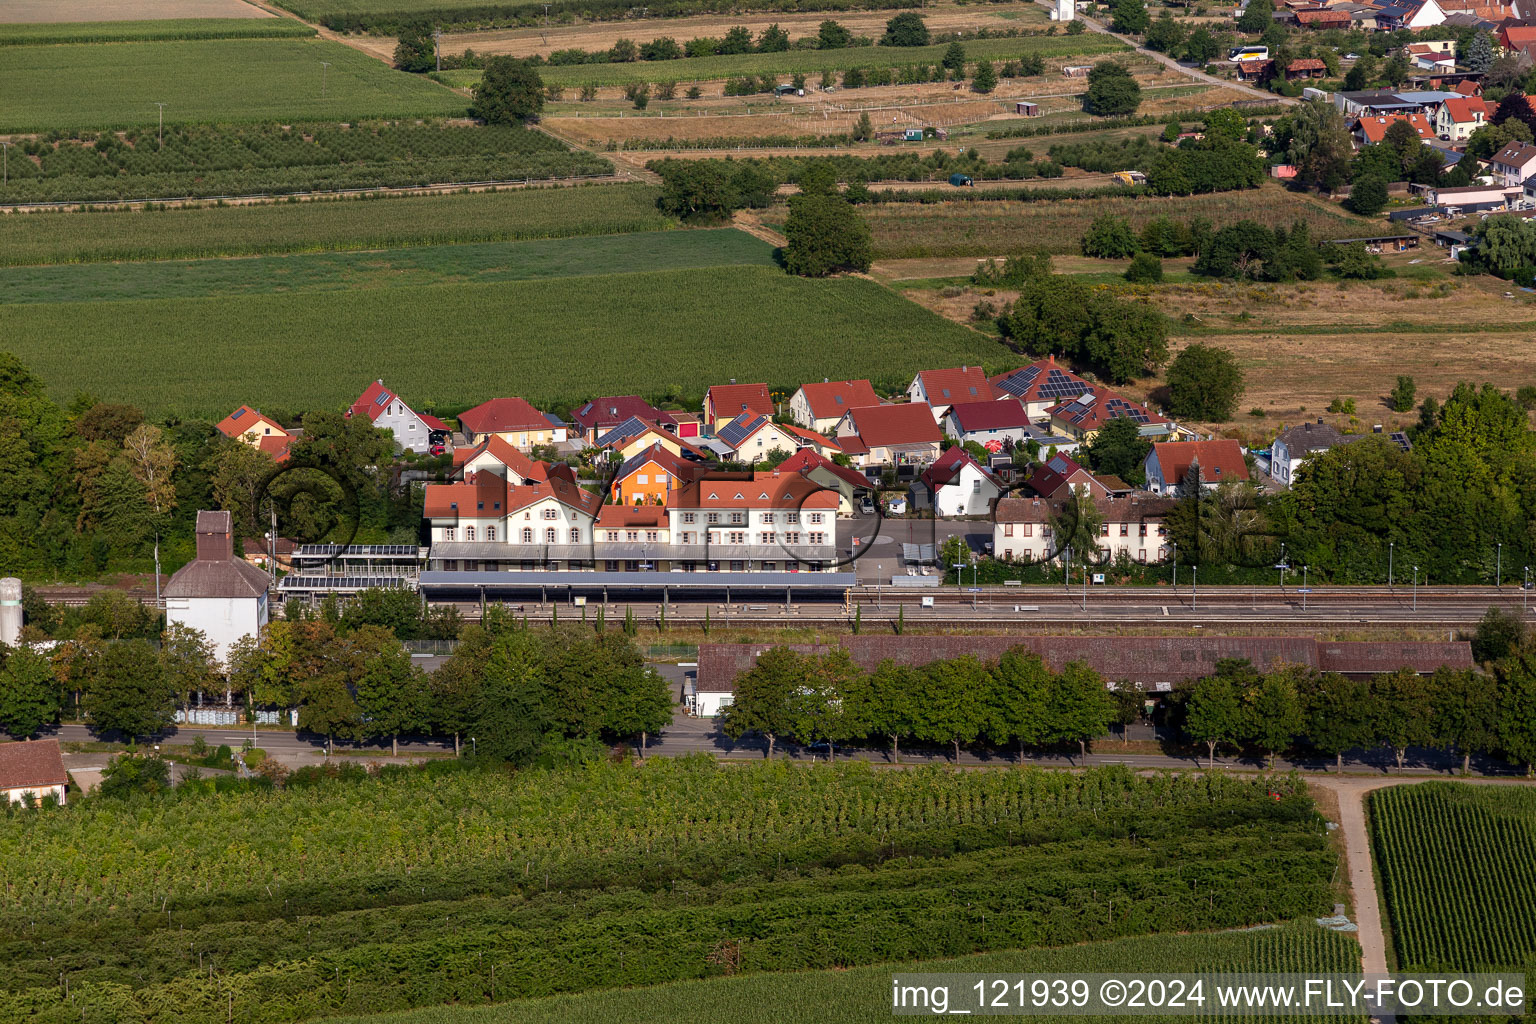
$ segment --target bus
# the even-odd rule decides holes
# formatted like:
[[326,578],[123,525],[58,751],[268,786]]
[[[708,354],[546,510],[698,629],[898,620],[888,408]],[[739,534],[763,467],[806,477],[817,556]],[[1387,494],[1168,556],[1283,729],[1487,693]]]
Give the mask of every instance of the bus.
[[1267,60],[1269,55],[1267,46],[1259,45],[1238,46],[1229,51],[1229,60],[1234,61]]

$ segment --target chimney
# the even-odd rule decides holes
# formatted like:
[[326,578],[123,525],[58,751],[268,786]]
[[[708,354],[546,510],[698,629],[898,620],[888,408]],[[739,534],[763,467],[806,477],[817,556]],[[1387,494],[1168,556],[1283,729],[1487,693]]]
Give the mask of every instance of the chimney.
[[1383,424],[1374,424],[1372,429],[1374,433],[1378,434],[1383,433]]
[[1324,424],[1324,419],[1320,415],[1317,419],[1317,423],[1320,425]]
[[204,511],[197,512],[196,523],[196,558],[200,561],[233,561],[231,514],[226,511]]
[[735,378],[730,378],[729,380],[729,384],[734,386],[737,382]]

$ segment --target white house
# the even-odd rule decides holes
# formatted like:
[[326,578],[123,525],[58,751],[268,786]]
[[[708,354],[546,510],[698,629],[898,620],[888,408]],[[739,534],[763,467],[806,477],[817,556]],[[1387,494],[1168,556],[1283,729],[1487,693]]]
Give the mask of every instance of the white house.
[[[1093,502],[1103,520],[1100,530],[1098,559],[1102,561],[1126,560],[1138,564],[1165,561],[1171,553],[1165,518],[1174,505],[1176,499],[1135,497],[1095,498]],[[1008,496],[997,503],[993,519],[993,540],[995,557],[1009,561],[1026,562],[1061,559],[1064,553],[1053,537],[1053,522],[1068,514],[1065,502],[1031,497]],[[1080,555],[1074,552],[1074,565],[1079,563]]]
[[1020,399],[1010,396],[999,400],[954,404],[942,419],[943,432],[963,442],[974,441],[994,452],[1002,451],[1006,440],[1020,445],[1032,435],[1031,422],[1026,406]]
[[345,413],[348,418],[358,416],[369,419],[375,427],[392,431],[396,444],[403,449],[418,453],[426,453],[432,448],[434,434],[440,443],[450,432],[446,423],[434,417],[416,413],[396,394],[385,387],[382,380],[375,380]]
[[446,571],[542,570],[590,568],[594,557],[593,526],[601,506],[601,498],[560,476],[514,485],[497,475],[483,473],[464,483],[427,485],[424,500],[424,516],[428,520],[432,545],[429,560]]
[[958,368],[920,371],[906,390],[912,404],[929,404],[937,423],[953,404],[963,402],[989,401],[998,396],[981,366],[963,366]]
[[880,401],[868,379],[839,381],[834,382],[825,379],[821,382],[804,384],[790,399],[790,412],[795,423],[804,428],[822,434],[830,433],[848,409],[878,405]]
[[0,744],[0,798],[9,803],[21,803],[29,798],[39,804],[50,797],[60,805],[65,804],[68,785],[68,775],[63,765],[58,741],[53,738]]
[[979,465],[963,448],[955,447],[945,452],[919,476],[911,488],[914,506],[920,508],[931,508],[937,517],[950,517],[987,514],[1004,491],[1004,485],[988,470]]
[[1213,439],[1203,441],[1155,442],[1143,463],[1147,489],[1156,494],[1174,493],[1189,480],[1197,468],[1202,492],[1212,490],[1229,481],[1247,481],[1249,476],[1243,450],[1235,439]]
[[745,411],[717,431],[717,439],[726,446],[735,460],[750,464],[760,462],[775,450],[792,455],[800,446],[798,438],[764,415]]
[[1318,452],[1325,451],[1337,445],[1347,443],[1348,439],[1339,431],[1319,418],[1316,423],[1308,422],[1291,427],[1281,432],[1271,446],[1271,477],[1283,486],[1290,487],[1294,481],[1297,470],[1308,457]]
[[269,620],[268,592],[271,580],[267,574],[233,555],[231,515],[226,511],[199,511],[196,520],[196,558],[177,571],[167,583],[164,592],[167,621],[200,630],[212,644],[216,660],[224,664],[233,645],[246,636],[259,637]]
[[1494,155],[1490,162],[1490,170],[1498,183],[1508,188],[1520,188],[1525,181],[1536,173],[1536,145],[1522,142],[1510,142]]
[[1486,103],[1478,96],[1459,96],[1443,100],[1435,110],[1435,134],[1452,142],[1466,141],[1474,131],[1486,124],[1490,113]]

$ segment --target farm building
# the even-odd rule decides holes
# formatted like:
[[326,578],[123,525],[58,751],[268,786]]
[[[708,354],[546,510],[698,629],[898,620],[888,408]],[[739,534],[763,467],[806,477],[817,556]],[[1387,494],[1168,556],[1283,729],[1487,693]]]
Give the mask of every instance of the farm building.
[[1086,77],[1092,69],[1092,65],[1068,65],[1063,67],[1062,72],[1065,77],[1072,78]]
[[227,511],[198,511],[196,518],[196,558],[177,571],[167,583],[164,591],[167,621],[201,630],[212,644],[216,660],[225,662],[233,645],[244,637],[260,635],[268,620],[268,594],[270,579],[267,574],[233,555],[231,514]]
[[58,741],[53,738],[0,744],[0,797],[7,803],[20,803],[30,799],[39,803],[50,797],[60,805],[65,803],[69,779],[63,764]]
[[1040,112],[1038,104],[1033,102],[1023,101],[1017,101],[1015,104],[1015,113],[1022,116],[1031,117],[1039,116]]

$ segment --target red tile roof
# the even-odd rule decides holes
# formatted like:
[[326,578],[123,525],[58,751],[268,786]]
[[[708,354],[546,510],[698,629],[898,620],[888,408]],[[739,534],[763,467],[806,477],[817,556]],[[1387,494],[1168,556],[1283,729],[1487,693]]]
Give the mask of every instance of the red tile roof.
[[813,417],[817,419],[838,418],[851,408],[877,405],[880,401],[868,379],[845,381],[827,381],[803,384],[801,389]]
[[923,403],[906,403],[891,405],[879,405],[850,410],[853,426],[863,443],[871,448],[895,445],[928,443],[942,441],[942,436],[930,405]]
[[1429,140],[1434,138],[1434,127],[1424,114],[1405,114],[1373,115],[1359,119],[1359,130],[1368,143],[1380,143],[1384,138],[1387,131],[1394,124],[1400,121],[1407,121],[1416,131],[1421,139]]
[[237,438],[249,431],[251,423],[255,422],[257,418],[264,419],[272,423],[275,428],[281,429],[279,425],[268,417],[263,416],[260,412],[246,405],[242,405],[226,418],[217,424],[217,429],[227,437]]
[[710,387],[706,394],[706,401],[712,406],[714,419],[728,421],[745,411],[756,412],[771,418],[775,413],[774,404],[765,383],[739,384],[717,385]]
[[1087,381],[1056,363],[1053,356],[991,378],[991,382],[1000,395],[1011,394],[1026,402],[1055,401],[1062,397],[1064,388],[1079,386],[1084,393],[1092,386]]
[[937,405],[948,405],[959,402],[988,401],[998,396],[980,366],[963,366],[958,368],[921,371],[918,376],[928,402]]
[[666,527],[668,523],[668,515],[666,506],[658,505],[632,505],[611,504],[602,506],[597,521],[597,527],[609,529],[622,529],[628,527]]
[[1468,96],[1464,96],[1445,100],[1441,104],[1454,123],[1474,123],[1480,119],[1486,121],[1490,115],[1487,105],[1480,97]]
[[821,469],[831,473],[843,481],[855,487],[870,487],[870,482],[864,475],[849,467],[842,466],[809,448],[803,448],[796,453],[778,467],[781,472],[796,472],[804,475],[816,469]]
[[1170,421],[1104,387],[1091,387],[1086,394],[1048,410],[1050,416],[1070,424],[1076,429],[1085,433],[1095,431],[1111,420],[1119,417],[1130,416],[1143,425],[1164,425]]
[[921,474],[919,479],[933,492],[955,480],[967,465],[974,467],[981,472],[982,476],[1000,487],[1002,487],[989,470],[977,463],[973,457],[961,447],[956,446],[949,449],[940,455],[938,459]]
[[520,397],[491,399],[459,415],[459,421],[464,428],[474,433],[501,432],[532,429],[549,429],[551,424],[544,414]]
[[547,474],[545,465],[532,459],[496,434],[490,434],[479,444],[471,448],[456,448],[453,454],[453,460],[456,467],[461,467],[483,455],[489,455],[522,479],[546,479]]
[[1298,24],[1304,26],[1337,24],[1347,26],[1350,22],[1350,15],[1347,11],[1330,9],[1295,11],[1294,15]]
[[62,760],[58,741],[53,738],[27,741],[0,743],[0,791],[68,784],[68,778]]
[[671,415],[659,410],[639,396],[630,395],[596,398],[571,412],[571,419],[584,430],[607,430],[633,417],[664,424],[676,423]]
[[683,483],[688,479],[706,472],[705,467],[698,462],[673,453],[658,442],[649,448],[633,455],[620,466],[616,480],[621,480],[648,464],[652,464],[669,474],[673,482],[678,484]]
[[1233,480],[1249,480],[1247,466],[1239,442],[1231,439],[1215,439],[1206,441],[1160,442],[1153,444],[1153,453],[1157,458],[1164,480],[1171,484],[1181,484],[1195,461],[1199,462],[1202,483],[1209,484]]
[[795,472],[765,471],[754,473],[749,480],[746,474],[716,474],[691,482],[675,492],[671,500],[672,507],[706,509],[779,508],[836,509],[839,502],[839,493],[827,489]]
[[626,447],[634,439],[652,434],[678,445],[680,449],[691,453],[699,460],[708,461],[712,454],[650,421],[638,420],[642,428],[635,432],[613,436],[614,431],[604,438],[607,442],[606,448],[615,449]]
[[1315,58],[1299,58],[1291,61],[1287,67],[1287,72],[1326,70],[1326,65],[1322,60]]
[[1459,93],[1465,96],[1476,96],[1480,97],[1482,93],[1482,88],[1480,83],[1476,81],[1468,79],[1464,79],[1456,84],[1451,91]]
[[418,417],[425,423],[430,430],[441,431],[448,431],[451,429],[446,422],[439,418],[425,413],[417,413]]
[[836,449],[840,447],[834,440],[816,432],[790,424],[777,424],[781,429],[803,442],[807,446],[818,446]]
[[285,434],[271,434],[260,436],[258,443],[259,449],[269,455],[278,463],[282,463],[288,460],[290,454],[289,449],[292,438]]
[[424,495],[424,518],[500,518],[508,512],[509,488],[506,480],[491,474],[479,474],[473,481],[456,483],[428,483]]
[[[1058,453],[1045,462],[1037,466],[1026,481],[1027,486],[1037,494],[1047,498],[1055,498],[1062,489],[1070,484],[1087,484],[1093,479],[1089,471],[1067,455]],[[1090,491],[1094,490],[1090,484]]]
[[376,420],[383,410],[398,397],[384,386],[381,380],[374,380],[347,411],[346,417],[365,416],[371,421]]
[[1023,403],[1017,398],[1007,397],[993,401],[969,402],[954,405],[948,414],[955,417],[962,432],[1015,429],[1029,426],[1030,421]]
[[560,476],[553,475],[546,481],[508,487],[508,512],[514,512],[552,497],[563,504],[595,517],[602,506],[602,500],[598,495],[579,487],[572,482]]

